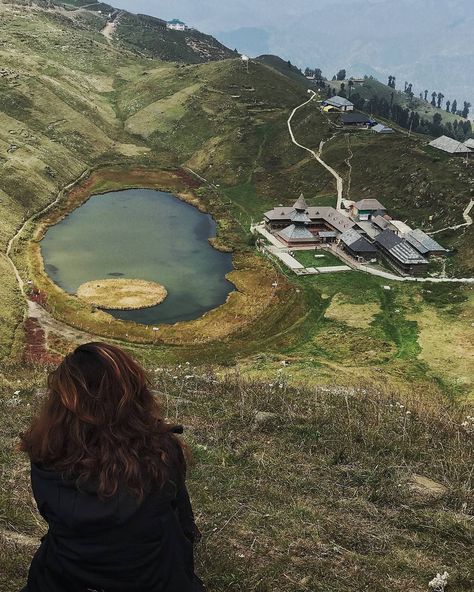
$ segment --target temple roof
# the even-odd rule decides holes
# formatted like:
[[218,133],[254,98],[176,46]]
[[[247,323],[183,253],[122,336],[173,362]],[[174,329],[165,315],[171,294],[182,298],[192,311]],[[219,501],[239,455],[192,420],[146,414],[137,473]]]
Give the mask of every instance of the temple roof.
[[283,238],[287,242],[314,242],[315,238],[309,230],[303,226],[297,226],[293,224],[279,232],[279,236]]
[[302,192],[298,199],[295,203],[293,207],[297,210],[302,211],[306,211],[308,207],[305,199],[303,194]]

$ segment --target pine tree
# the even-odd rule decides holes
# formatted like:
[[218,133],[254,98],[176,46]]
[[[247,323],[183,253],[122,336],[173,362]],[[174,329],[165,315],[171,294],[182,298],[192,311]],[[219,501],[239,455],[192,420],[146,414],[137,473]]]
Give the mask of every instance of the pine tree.
[[344,69],[342,69],[337,73],[336,78],[338,81],[341,81],[346,79],[346,70]]
[[436,107],[436,101],[437,93],[435,92],[433,92],[431,96],[432,96],[431,105],[435,107]]
[[468,118],[470,109],[471,107],[471,103],[464,101],[464,106],[462,112],[462,116],[466,119]]
[[424,100],[427,101],[428,91],[429,90],[425,90],[424,93]]
[[448,99],[446,103],[446,112],[450,112],[451,101]]
[[457,100],[455,99],[452,104],[451,109],[451,113],[456,114],[457,112]]
[[444,98],[444,96],[440,91],[437,96],[437,107],[440,108],[441,108],[441,105]]

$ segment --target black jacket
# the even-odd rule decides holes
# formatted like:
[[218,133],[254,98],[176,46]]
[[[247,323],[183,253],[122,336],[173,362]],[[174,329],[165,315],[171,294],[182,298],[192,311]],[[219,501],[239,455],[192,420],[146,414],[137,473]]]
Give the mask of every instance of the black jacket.
[[105,501],[101,501],[93,490],[79,490],[74,482],[65,480],[57,473],[32,465],[31,475],[33,491],[40,513],[48,523],[49,529],[33,559],[25,592],[86,592],[90,590],[101,592],[192,592],[205,591],[199,579],[194,575],[193,556],[193,543],[198,535],[184,478],[177,474],[162,490],[148,495],[142,503],[123,490]]

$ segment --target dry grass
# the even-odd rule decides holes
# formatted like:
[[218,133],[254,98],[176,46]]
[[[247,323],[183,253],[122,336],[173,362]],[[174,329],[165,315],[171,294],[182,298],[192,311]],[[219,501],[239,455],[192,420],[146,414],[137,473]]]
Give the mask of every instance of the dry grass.
[[[472,467],[474,460],[473,435],[463,425],[465,414],[444,403],[435,403],[427,391],[407,401],[397,395],[366,388],[346,388],[330,385],[311,388],[292,387],[287,380],[292,368],[279,368],[268,382],[244,380],[238,373],[220,378],[216,369],[187,365],[151,368],[152,380],[170,420],[185,423],[185,436],[196,458],[189,481],[198,524],[205,535],[198,551],[197,568],[212,592],[352,592],[354,588],[376,592],[426,592],[428,582],[439,571],[449,571],[452,592],[471,592],[474,573],[472,547],[474,540]],[[45,379],[18,369],[3,385],[0,403],[2,478],[0,489],[0,525],[2,564],[0,587],[4,592],[16,592],[23,583],[33,551],[31,537],[38,538],[45,530],[30,500],[27,463],[12,448],[39,400],[35,392]],[[274,413],[269,416],[259,419],[258,412]],[[432,400],[429,409],[422,395]]]
[[381,310],[379,303],[374,302],[370,302],[363,304],[355,304],[347,300],[343,294],[337,294],[332,300],[326,312],[326,318],[344,323],[356,329],[363,329],[368,328],[375,317]]
[[474,324],[474,302],[472,298],[462,305],[456,315],[426,306],[422,306],[419,312],[408,318],[417,322],[419,330],[418,342],[421,347],[420,358],[426,362],[442,377],[448,382],[472,391],[470,395],[474,399],[474,332],[472,328]]
[[77,291],[77,296],[88,303],[101,308],[116,310],[133,310],[151,307],[161,304],[166,298],[168,293],[165,287],[154,282],[137,279],[106,279],[92,281],[82,284]]

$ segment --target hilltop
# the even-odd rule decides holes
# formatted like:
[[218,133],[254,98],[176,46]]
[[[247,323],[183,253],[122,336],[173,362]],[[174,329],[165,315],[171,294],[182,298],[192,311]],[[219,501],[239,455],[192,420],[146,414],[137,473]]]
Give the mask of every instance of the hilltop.
[[[387,107],[396,105],[411,112],[417,113],[420,119],[432,124],[435,116],[439,118],[440,124],[447,126],[450,134],[456,137],[455,132],[453,135],[453,126],[462,126],[470,121],[444,108],[439,108],[431,104],[429,99],[426,101],[416,96],[411,97],[406,93],[400,89],[394,89],[374,78],[365,76],[362,83],[356,84],[351,90],[349,87],[350,81],[327,81],[329,87],[339,93],[343,84],[347,96],[353,100],[357,107],[369,112],[379,115],[373,102],[375,97],[379,103],[383,100]],[[462,133],[460,140],[465,138],[464,133]],[[459,103],[457,107],[462,108],[462,103]]]

